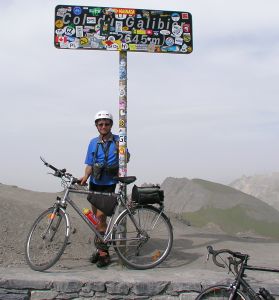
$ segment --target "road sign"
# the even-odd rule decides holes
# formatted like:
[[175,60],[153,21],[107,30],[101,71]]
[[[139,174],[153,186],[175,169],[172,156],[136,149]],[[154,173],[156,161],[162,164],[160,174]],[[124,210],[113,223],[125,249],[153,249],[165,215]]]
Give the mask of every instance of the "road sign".
[[55,9],[55,47],[62,49],[74,49],[107,50],[160,53],[168,53],[187,54],[191,53],[193,49],[192,22],[192,15],[188,12],[184,12],[152,10],[125,8],[77,6],[59,5]]

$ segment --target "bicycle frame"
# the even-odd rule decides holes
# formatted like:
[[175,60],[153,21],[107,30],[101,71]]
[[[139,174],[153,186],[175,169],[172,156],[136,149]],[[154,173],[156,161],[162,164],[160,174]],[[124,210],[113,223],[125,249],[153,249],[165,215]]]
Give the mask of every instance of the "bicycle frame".
[[[212,245],[207,246],[208,254],[208,259],[210,254],[212,255],[212,259],[215,265],[219,267],[225,268],[226,265],[229,269],[229,272],[232,272],[235,276],[234,280],[227,286],[223,286],[229,293],[229,299],[232,300],[240,293],[247,295],[251,299],[259,300],[266,299],[275,299],[264,287],[260,288],[259,292],[255,292],[253,289],[245,279],[246,275],[244,274],[246,270],[259,271],[270,272],[274,272],[279,273],[279,269],[263,267],[248,265],[249,255],[238,252],[230,251],[232,250],[226,249],[214,250]],[[224,264],[217,260],[217,257],[221,254],[229,254],[229,257],[227,257],[229,264],[221,257],[221,259],[224,263]],[[208,288],[210,294],[210,289],[215,287],[214,285]],[[230,268],[234,265],[234,271]]]
[[245,280],[245,279],[242,278],[246,269],[247,265],[248,256],[247,256],[242,264],[237,276],[236,280],[230,285],[233,290],[229,298],[230,300],[234,299],[234,296],[239,288],[240,288],[240,286],[244,287],[245,290],[249,296],[256,300],[261,300],[261,299],[257,294]]
[[[62,199],[58,199],[58,205],[60,209],[64,209],[65,214],[67,215],[65,209],[66,203],[70,204],[73,209],[78,213],[83,220],[90,228],[102,242],[124,241],[131,240],[139,240],[143,237],[125,239],[125,238],[112,239],[111,236],[115,225],[118,219],[128,210],[130,218],[138,231],[141,232],[141,230],[138,225],[129,208],[125,202],[126,195],[125,190],[125,185],[120,184],[120,192],[116,193],[118,202],[118,213],[116,220],[115,217],[116,213],[111,217],[104,236],[100,234],[96,228],[87,218],[80,209],[70,197],[70,193],[77,194],[83,194],[87,195],[92,193],[92,192],[83,190],[77,190],[71,187],[71,181],[68,186]],[[98,194],[108,195],[112,195],[114,193],[107,193],[93,192]],[[126,208],[119,214],[119,209],[121,205],[124,207]],[[119,202],[122,204],[119,206]]]
[[279,270],[274,268],[259,267],[257,266],[247,265],[248,257],[248,255],[247,255],[237,275],[237,277],[235,281],[230,285],[233,290],[231,294],[229,299],[234,299],[234,296],[239,288],[242,287],[251,298],[252,299],[258,300],[262,300],[262,299],[251,287],[245,279],[243,279],[245,271],[248,270],[258,271],[273,272],[279,272]]

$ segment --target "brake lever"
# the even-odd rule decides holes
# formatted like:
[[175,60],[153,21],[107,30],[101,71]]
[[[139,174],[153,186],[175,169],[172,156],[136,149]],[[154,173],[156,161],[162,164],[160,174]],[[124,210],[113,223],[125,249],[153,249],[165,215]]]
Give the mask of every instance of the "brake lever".
[[47,174],[52,175],[56,177],[62,177],[62,175],[60,171],[59,170],[57,171],[53,172],[55,173],[47,172]]
[[231,271],[232,273],[231,265],[232,265],[230,261],[229,263],[228,271],[228,275]]
[[58,171],[55,171],[54,176],[58,177],[62,177],[62,174],[60,170],[56,170]]
[[52,175],[55,176],[55,173],[47,172],[48,175]]
[[235,266],[235,262],[233,257],[232,259],[231,255],[230,257],[228,257],[229,264],[228,269],[228,275],[230,272],[234,274],[234,272],[233,272],[231,267],[232,265]]

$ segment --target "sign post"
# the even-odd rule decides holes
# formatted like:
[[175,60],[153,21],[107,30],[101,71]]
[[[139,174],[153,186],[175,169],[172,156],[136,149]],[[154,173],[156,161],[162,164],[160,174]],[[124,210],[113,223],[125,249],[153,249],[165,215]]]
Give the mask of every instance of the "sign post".
[[127,176],[127,52],[171,53],[176,54],[189,54],[193,51],[192,38],[192,17],[190,13],[185,12],[154,10],[128,8],[98,7],[78,6],[58,5],[55,9],[55,27],[54,44],[56,48],[63,49],[98,50],[119,51],[119,142],[119,176]]
[[119,54],[119,177],[127,176],[127,51],[120,51]]

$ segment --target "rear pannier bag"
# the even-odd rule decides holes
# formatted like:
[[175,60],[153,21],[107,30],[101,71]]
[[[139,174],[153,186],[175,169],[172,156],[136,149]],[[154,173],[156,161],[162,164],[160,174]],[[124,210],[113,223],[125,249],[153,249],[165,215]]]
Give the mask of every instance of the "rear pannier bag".
[[164,200],[164,191],[160,190],[160,186],[159,186],[139,187],[135,185],[134,184],[132,191],[132,201],[136,202],[136,203],[145,205],[146,204],[161,204]]
[[105,215],[110,217],[114,213],[115,207],[116,207],[118,202],[117,199],[116,195],[108,195],[98,194],[93,192],[87,196],[87,200],[95,207],[99,210],[103,212]]

